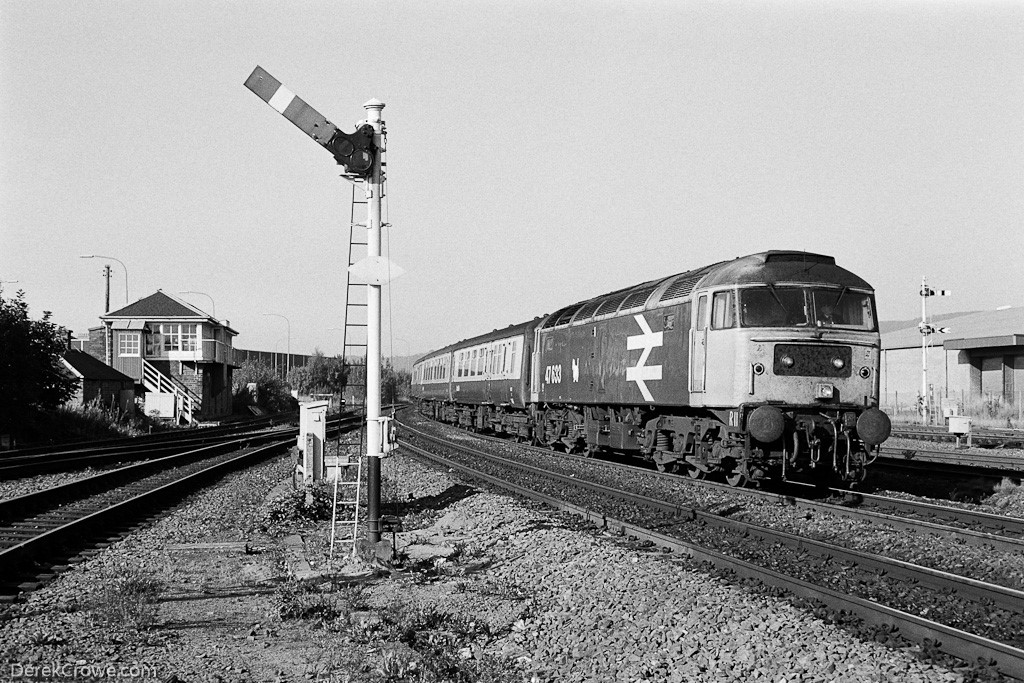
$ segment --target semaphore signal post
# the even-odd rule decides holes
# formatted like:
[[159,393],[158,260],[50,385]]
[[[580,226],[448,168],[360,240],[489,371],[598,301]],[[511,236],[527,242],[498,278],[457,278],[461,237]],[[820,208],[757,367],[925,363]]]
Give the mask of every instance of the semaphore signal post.
[[928,372],[927,351],[930,341],[930,336],[935,333],[943,334],[949,332],[951,328],[943,327],[937,327],[928,322],[927,313],[927,301],[930,296],[951,296],[951,290],[935,290],[928,287],[926,279],[923,276],[920,290],[922,318],[918,326],[922,337],[922,370],[921,403],[922,418],[925,424],[931,424],[931,414],[930,395],[927,376]]
[[381,534],[380,505],[381,468],[380,458],[393,448],[388,437],[390,418],[381,418],[381,287],[403,271],[381,256],[381,206],[383,181],[382,160],[384,123],[380,114],[385,104],[373,98],[363,105],[367,112],[367,119],[356,124],[354,133],[345,133],[289,90],[258,65],[246,81],[245,86],[328,151],[345,170],[344,177],[353,182],[362,182],[368,205],[367,228],[367,257],[349,267],[350,274],[367,285],[366,437],[367,447],[367,540],[371,543],[379,543]]

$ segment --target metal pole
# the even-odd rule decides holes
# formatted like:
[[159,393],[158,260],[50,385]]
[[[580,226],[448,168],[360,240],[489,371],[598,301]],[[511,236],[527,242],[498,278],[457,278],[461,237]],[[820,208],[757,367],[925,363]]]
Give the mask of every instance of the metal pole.
[[[379,420],[381,407],[380,375],[381,361],[381,284],[368,284],[368,298],[366,388],[367,451],[368,459],[367,494],[367,538],[370,543],[378,543],[381,539],[380,509],[381,477],[381,437]],[[371,177],[365,185],[368,204],[367,243],[367,258],[372,259],[380,256],[381,248],[381,155],[379,150],[375,158]],[[374,99],[364,104],[367,114],[367,122],[374,127],[376,147],[380,150],[382,146],[382,123],[381,112],[385,104]]]
[[927,386],[927,342],[928,336],[926,332],[927,320],[926,312],[927,290],[926,277],[922,277],[921,291],[922,313],[921,323],[922,343],[922,379],[921,390],[923,414],[924,423],[929,424],[929,404]]

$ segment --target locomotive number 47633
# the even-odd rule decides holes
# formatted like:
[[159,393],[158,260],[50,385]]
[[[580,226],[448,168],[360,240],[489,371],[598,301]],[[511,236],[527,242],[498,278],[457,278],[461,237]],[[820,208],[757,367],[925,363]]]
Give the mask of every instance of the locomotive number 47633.
[[545,370],[545,383],[550,384],[561,383],[562,379],[562,369],[561,365],[548,365]]

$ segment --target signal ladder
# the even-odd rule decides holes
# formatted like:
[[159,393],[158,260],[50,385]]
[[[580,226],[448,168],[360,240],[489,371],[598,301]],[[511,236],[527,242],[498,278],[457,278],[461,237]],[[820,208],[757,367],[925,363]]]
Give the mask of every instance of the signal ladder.
[[[366,449],[365,417],[366,405],[368,334],[368,284],[354,284],[347,268],[367,256],[368,243],[367,224],[356,220],[357,207],[363,207],[363,216],[367,215],[368,203],[359,184],[352,182],[352,195],[350,209],[350,235],[346,271],[346,294],[344,316],[342,354],[348,373],[346,386],[349,390],[345,408],[362,416],[358,429],[339,436],[336,444],[337,462],[334,496],[335,505],[332,522],[330,555],[333,559],[335,542],[350,544],[350,554],[354,556],[358,534],[360,498],[362,485],[362,462]],[[351,519],[337,520],[338,511],[351,509]],[[350,473],[355,468],[355,479]],[[339,526],[344,533],[339,534]]]

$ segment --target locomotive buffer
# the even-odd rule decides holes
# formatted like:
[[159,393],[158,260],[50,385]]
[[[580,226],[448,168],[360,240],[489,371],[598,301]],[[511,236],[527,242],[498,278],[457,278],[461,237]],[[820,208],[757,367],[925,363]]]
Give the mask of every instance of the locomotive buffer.
[[380,498],[381,472],[380,457],[393,448],[388,438],[390,418],[381,418],[381,286],[401,273],[400,269],[381,256],[381,202],[383,177],[381,158],[384,124],[380,114],[385,104],[373,98],[363,105],[367,112],[367,120],[357,123],[354,133],[345,133],[284,86],[258,65],[245,82],[245,86],[328,151],[345,170],[343,176],[353,182],[363,182],[368,208],[366,258],[349,267],[350,274],[365,282],[368,288],[367,308],[366,416],[367,438],[367,537],[370,544],[381,541]]

